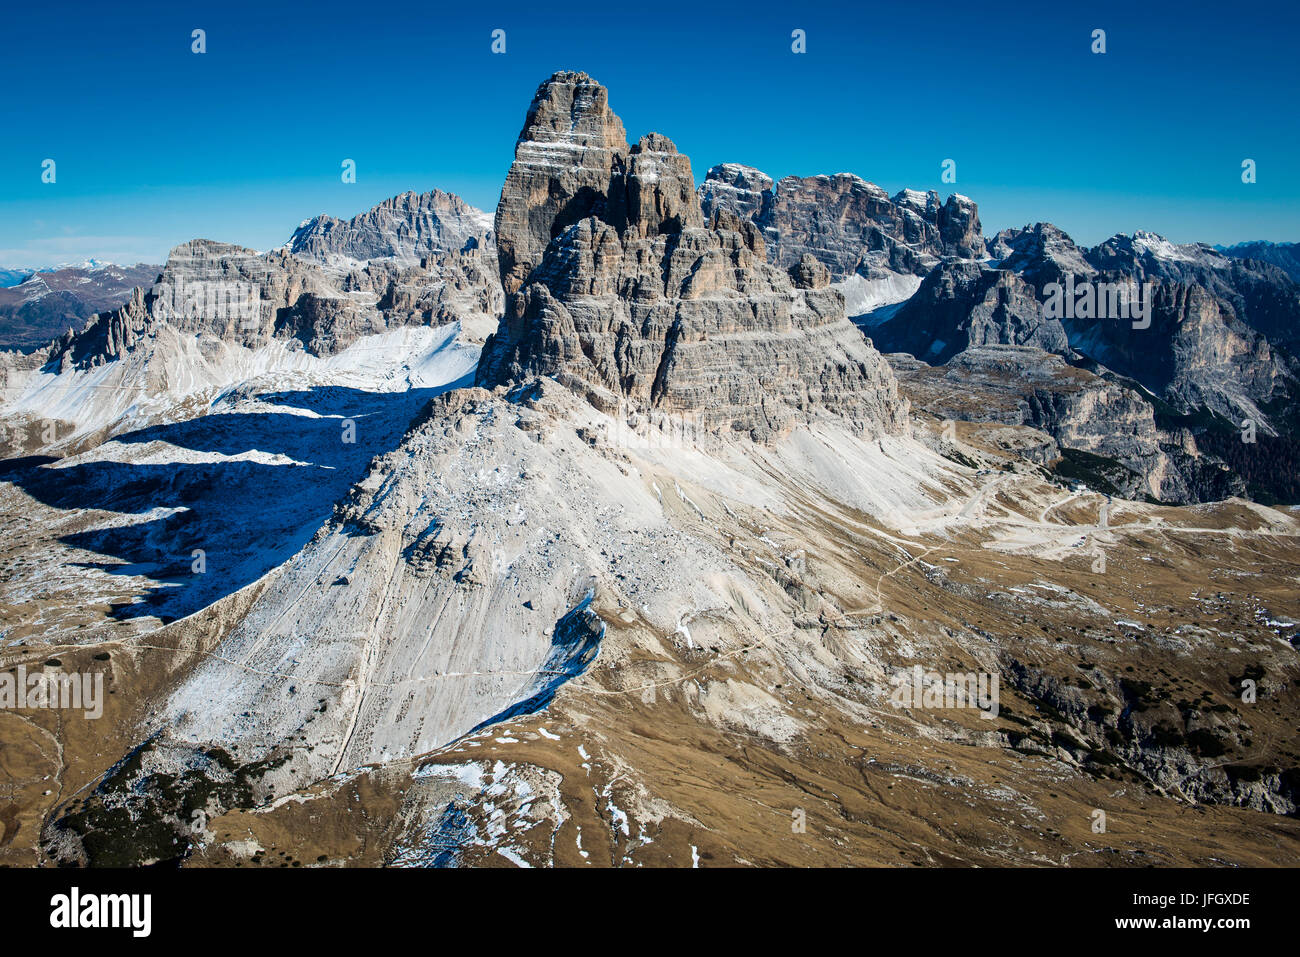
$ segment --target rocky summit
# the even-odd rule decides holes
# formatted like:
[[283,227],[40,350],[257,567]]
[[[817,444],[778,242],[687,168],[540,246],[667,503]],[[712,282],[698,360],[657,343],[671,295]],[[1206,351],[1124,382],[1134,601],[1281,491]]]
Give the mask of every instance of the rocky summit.
[[561,72],[541,85],[531,104],[500,199],[495,223],[506,304],[500,327],[485,347],[476,380],[483,386],[509,385],[537,375],[553,376],[603,410],[650,411],[691,416],[702,428],[766,439],[825,412],[841,414],[869,433],[896,433],[904,428],[907,413],[887,364],[847,320],[842,295],[829,287],[829,274],[815,259],[802,257],[785,268],[768,262],[762,231],[751,222],[713,217],[706,227],[689,162],[666,136],[652,132],[630,147],[604,87],[585,74]]

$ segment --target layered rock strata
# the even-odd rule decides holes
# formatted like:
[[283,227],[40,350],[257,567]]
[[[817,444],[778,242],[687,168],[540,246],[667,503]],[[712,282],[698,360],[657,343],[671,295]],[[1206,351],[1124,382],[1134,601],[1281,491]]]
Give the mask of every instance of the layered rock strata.
[[488,388],[544,374],[556,378],[603,410],[648,410],[693,416],[703,428],[766,439],[826,411],[845,415],[857,428],[871,432],[901,432],[907,415],[886,362],[845,318],[843,297],[829,286],[829,273],[813,259],[800,256],[788,269],[769,263],[762,232],[752,221],[712,216],[706,226],[688,159],[666,137],[652,132],[629,147],[621,121],[609,108],[607,90],[584,73],[558,73],[539,88],[526,117],[494,221],[506,304],[501,326],[485,347],[476,380]]

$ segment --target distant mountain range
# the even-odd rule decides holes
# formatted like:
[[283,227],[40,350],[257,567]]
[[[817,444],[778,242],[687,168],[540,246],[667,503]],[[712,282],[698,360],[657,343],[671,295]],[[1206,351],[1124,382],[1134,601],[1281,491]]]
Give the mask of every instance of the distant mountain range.
[[1294,280],[1300,282],[1300,243],[1275,243],[1264,241],[1242,242],[1231,246],[1214,246],[1215,249],[1233,258],[1252,259],[1273,264],[1284,270]]
[[[1037,223],[982,238],[977,205],[970,198],[904,190],[894,195],[851,174],[773,179],[750,167],[727,163],[711,169],[698,193],[707,220],[717,227],[749,222],[761,229],[769,262],[789,267],[808,254],[826,268],[856,322],[890,361],[914,407],[941,418],[1002,426],[1027,426],[1051,436],[1043,457],[1098,488],[1163,501],[1207,501],[1238,494],[1266,501],[1300,500],[1295,467],[1300,460],[1300,368],[1294,354],[1300,335],[1300,287],[1295,280],[1296,244],[1249,243],[1223,249],[1197,243],[1175,244],[1150,231],[1114,236],[1093,248],[1081,247],[1052,223]],[[1081,303],[1054,316],[1047,301],[1075,288],[1091,297],[1141,293],[1146,319],[1107,315],[1109,301]]]
[[0,267],[0,350],[13,349],[32,351],[69,331],[80,330],[89,318],[99,312],[119,308],[129,300],[135,287],[151,287],[162,269],[160,265],[142,264],[123,266],[91,260],[78,265],[69,265],[41,270]]
[[21,282],[29,276],[38,271],[30,267],[0,267],[0,288],[7,288]]

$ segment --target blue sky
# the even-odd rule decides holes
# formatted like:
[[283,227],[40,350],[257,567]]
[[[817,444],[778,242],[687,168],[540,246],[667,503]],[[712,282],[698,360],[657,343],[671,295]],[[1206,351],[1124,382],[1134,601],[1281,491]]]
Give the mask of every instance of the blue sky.
[[[494,207],[529,100],[538,83],[557,69],[583,69],[606,85],[632,139],[654,129],[669,136],[691,157],[697,182],[715,162],[740,161],[779,176],[850,171],[881,185],[966,193],[978,201],[985,231],[1047,219],[1087,244],[1142,227],[1181,241],[1300,240],[1300,57],[1293,51],[1300,13],[1291,3],[1095,2],[1055,8],[1050,3],[745,3],[478,4],[224,1],[191,3],[9,5],[0,68],[0,264],[40,266],[86,258],[161,262],[170,247],[199,236],[265,249],[283,242],[301,220],[321,212],[349,217],[404,189],[447,188],[483,208]],[[790,34],[796,27],[807,32],[807,54],[792,54]],[[207,53],[190,53],[192,29],[206,29]],[[1107,53],[1090,53],[1092,29],[1106,29]],[[507,54],[490,53],[491,31],[506,30]],[[1241,183],[1242,159],[1257,161],[1258,182]],[[357,183],[340,182],[343,159],[357,161]],[[56,183],[41,183],[41,162],[56,160]],[[957,184],[941,183],[941,163],[957,163]]]

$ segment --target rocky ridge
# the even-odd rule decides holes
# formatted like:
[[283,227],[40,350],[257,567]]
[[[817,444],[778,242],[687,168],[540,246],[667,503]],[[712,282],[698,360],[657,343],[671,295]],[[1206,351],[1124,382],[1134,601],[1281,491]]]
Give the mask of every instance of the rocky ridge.
[[1282,269],[1294,280],[1300,283],[1300,243],[1273,243],[1262,241],[1237,243],[1231,246],[1214,246],[1216,251],[1231,257],[1269,263]]
[[[1053,352],[1132,393],[1128,401],[1147,405],[1156,423],[1161,456],[1125,454],[1117,460],[1139,468],[1146,494],[1174,501],[1199,501],[1234,494],[1289,497],[1294,492],[1269,464],[1295,459],[1294,430],[1300,408],[1296,363],[1289,344],[1300,323],[1300,293],[1289,277],[1274,264],[1232,258],[1202,244],[1175,245],[1150,232],[1116,236],[1093,248],[1080,248],[1057,226],[1043,223],[999,232],[988,244],[991,261],[981,264],[946,261],[934,268],[908,302],[865,319],[866,328],[884,350],[908,352],[933,365],[950,362],[968,348],[1029,346]],[[1043,307],[1054,284],[1067,290],[1088,284],[1139,289],[1150,310],[1145,319],[1067,315],[1048,319]],[[1094,445],[1072,446],[1073,437],[1093,432],[1101,423],[1069,420],[1051,416],[1043,423],[1063,447],[1092,453]],[[1021,371],[1028,402],[1042,368],[1035,358]],[[1117,419],[1111,447],[1126,449],[1127,428]],[[1265,435],[1264,445],[1242,447],[1241,436]],[[1000,361],[1004,364],[1029,353],[1009,352]]]
[[894,274],[924,275],[944,256],[981,260],[986,254],[976,204],[967,197],[954,193],[942,204],[937,193],[904,189],[891,198],[884,189],[849,173],[803,177],[788,176],[775,183],[763,172],[737,164],[721,164],[710,169],[698,192],[706,219],[722,216],[755,223],[764,232],[769,260],[787,269],[809,253],[828,267],[833,281],[840,282],[855,274],[872,281]]
[[164,323],[184,335],[196,335],[251,348],[272,340],[295,341],[312,356],[332,356],[365,336],[408,325],[438,325],[461,321],[470,340],[484,338],[502,308],[492,231],[486,216],[453,195],[435,191],[426,194],[404,193],[348,221],[322,216],[301,225],[284,247],[263,253],[233,244],[197,239],[174,248],[155,283],[136,289],[122,308],[97,314],[79,332],[68,332],[26,361],[11,356],[8,368],[31,368],[53,362],[58,369],[93,368],[119,358],[153,334]]
[[424,193],[407,192],[387,200],[347,221],[323,214],[301,224],[286,244],[286,249],[299,257],[328,264],[339,260],[349,264],[390,258],[405,266],[418,266],[422,260],[435,255],[486,249],[492,243],[491,216],[474,208],[456,195],[435,189]]

